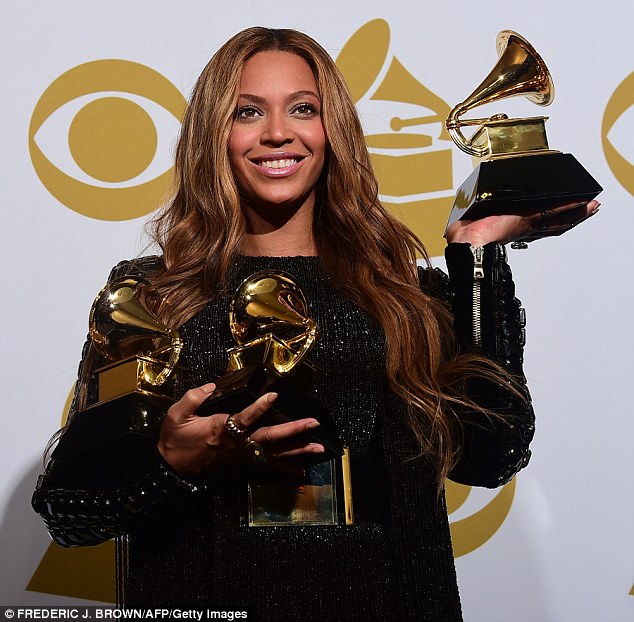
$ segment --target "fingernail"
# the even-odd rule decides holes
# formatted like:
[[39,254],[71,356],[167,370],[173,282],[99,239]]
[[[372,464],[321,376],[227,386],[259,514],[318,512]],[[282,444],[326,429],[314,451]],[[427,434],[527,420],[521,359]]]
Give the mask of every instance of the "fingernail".
[[324,453],[325,451],[324,447],[320,445],[313,448],[312,453]]
[[216,386],[214,383],[209,383],[200,387],[205,393],[210,394],[215,390]]
[[272,403],[277,399],[278,395],[278,394],[273,392],[268,394],[267,393],[266,400],[268,403]]
[[312,429],[317,427],[320,426],[320,422],[316,421],[313,421],[309,423],[306,425],[307,429]]

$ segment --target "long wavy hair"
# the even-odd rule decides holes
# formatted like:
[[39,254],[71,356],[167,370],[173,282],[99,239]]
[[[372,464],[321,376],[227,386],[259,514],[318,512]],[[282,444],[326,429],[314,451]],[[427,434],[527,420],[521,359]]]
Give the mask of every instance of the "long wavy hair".
[[328,53],[310,37],[294,30],[253,27],[236,34],[221,47],[205,67],[196,84],[185,115],[176,152],[174,191],[165,208],[150,223],[152,236],[163,251],[164,269],[149,277],[160,304],[156,312],[173,326],[180,326],[225,288],[245,234],[245,218],[228,154],[228,145],[236,110],[242,69],[247,60],[260,51],[278,50],[295,54],[306,60],[315,77],[321,99],[322,121],[328,144],[326,164],[317,187],[313,234],[323,269],[341,292],[375,318],[384,331],[386,352],[385,369],[391,389],[405,402],[408,419],[423,453],[435,463],[440,486],[457,458],[460,446],[460,429],[455,411],[462,406],[477,408],[464,393],[464,379],[475,374],[498,378],[502,371],[478,356],[459,354],[454,336],[452,315],[442,301],[421,291],[416,264],[417,256],[429,261],[422,242],[382,206],[359,118],[345,81]]

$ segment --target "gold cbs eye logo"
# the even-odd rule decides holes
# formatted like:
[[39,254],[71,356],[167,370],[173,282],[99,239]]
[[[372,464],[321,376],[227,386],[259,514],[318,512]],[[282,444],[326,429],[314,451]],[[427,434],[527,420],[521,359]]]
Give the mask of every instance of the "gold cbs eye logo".
[[[171,182],[172,167],[151,179],[143,179],[155,157],[161,140],[154,121],[145,108],[154,107],[167,111],[179,124],[186,105],[184,97],[172,83],[156,71],[139,63],[115,59],[92,61],[75,67],[61,75],[45,90],[34,109],[29,129],[29,149],[33,165],[40,180],[53,196],[66,206],[78,213],[96,219],[114,221],[141,217],[157,208]],[[71,153],[66,162],[79,173],[74,177],[50,161],[40,143],[48,123],[55,126],[54,117],[73,101],[82,104],[69,125],[65,141],[63,128],[55,127],[51,133],[57,139],[52,142],[60,153],[64,148]]]
[[383,205],[415,232],[424,243],[430,256],[442,255],[445,243],[442,237],[453,201],[452,143],[444,123],[450,111],[449,105],[415,78],[395,56],[389,56],[390,30],[386,20],[376,19],[365,24],[354,33],[342,49],[336,61],[349,86],[353,99],[362,112],[368,111],[372,120],[385,119],[384,127],[365,137],[374,169],[377,175]]
[[634,164],[628,161],[615,147],[609,137],[610,131],[624,113],[634,105],[634,71],[623,80],[613,93],[606,107],[603,118],[601,130],[602,143],[606,160],[612,172],[618,181],[630,194],[634,195]]

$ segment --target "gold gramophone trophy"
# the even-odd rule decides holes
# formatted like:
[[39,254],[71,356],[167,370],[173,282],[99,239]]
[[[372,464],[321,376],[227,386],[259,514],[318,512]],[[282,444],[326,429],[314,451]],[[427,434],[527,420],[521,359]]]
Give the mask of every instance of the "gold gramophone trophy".
[[300,438],[322,444],[326,451],[322,454],[314,454],[295,460],[304,467],[328,461],[343,454],[343,449],[329,413],[310,393],[316,368],[308,356],[318,337],[318,326],[308,314],[308,300],[293,276],[280,271],[261,271],[250,276],[239,286],[231,302],[229,319],[232,334],[238,345],[228,350],[229,361],[226,373],[216,381],[216,390],[197,411],[198,416],[206,416],[217,413],[238,413],[266,392],[275,392],[279,395],[272,407],[258,422],[258,426],[276,424],[302,418],[313,417],[321,423],[317,429],[308,431]]
[[[545,63],[528,41],[514,31],[504,30],[497,36],[498,62],[490,73],[465,101],[454,107],[446,122],[446,126],[456,145],[466,153],[481,159],[473,172],[458,189],[447,227],[460,219],[476,220],[491,215],[521,211],[522,207],[540,207],[543,212],[567,204],[590,201],[603,189],[574,157],[549,148],[545,130],[546,117],[509,118],[504,114],[498,114],[486,119],[462,119],[461,115],[478,106],[521,94],[536,104],[546,106],[554,99],[554,85]],[[518,242],[526,242],[550,235],[561,235],[561,230],[553,234],[544,229]],[[466,126],[477,126],[475,133],[468,139],[460,129]]]
[[128,439],[132,444],[139,436],[156,440],[165,413],[174,400],[172,396],[176,369],[183,343],[177,331],[166,326],[154,318],[139,301],[139,288],[148,284],[139,278],[121,278],[108,283],[97,296],[91,308],[89,323],[89,333],[95,349],[109,362],[95,371],[99,388],[97,402],[74,416],[52,456],[58,458],[74,453],[89,451],[117,439],[124,445]]
[[327,525],[353,521],[350,465],[348,452],[342,446],[330,414],[311,394],[310,389],[317,368],[308,356],[318,337],[318,326],[309,315],[308,300],[293,276],[279,271],[262,271],[252,275],[242,282],[232,299],[229,319],[232,334],[238,345],[228,350],[229,361],[226,373],[216,381],[216,390],[196,412],[202,416],[218,413],[238,413],[266,392],[273,391],[279,395],[270,410],[258,420],[256,426],[273,425],[311,416],[320,422],[320,426],[295,437],[295,441],[321,443],[326,451],[320,454],[309,454],[289,460],[303,469],[301,474],[282,474],[278,471],[257,469],[252,473],[247,484],[244,517],[246,525],[253,527],[292,525]]

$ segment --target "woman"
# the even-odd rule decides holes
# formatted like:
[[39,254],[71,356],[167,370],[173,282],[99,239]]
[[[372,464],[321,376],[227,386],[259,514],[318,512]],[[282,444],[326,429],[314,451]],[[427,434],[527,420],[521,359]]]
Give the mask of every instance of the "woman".
[[[176,157],[176,188],[173,200],[155,222],[155,234],[164,255],[120,264],[110,276],[140,275],[151,281],[157,316],[181,331],[185,344],[179,399],[167,412],[156,446],[126,453],[112,445],[98,466],[51,460],[34,496],[34,508],[43,515],[55,540],[62,545],[91,544],[119,535],[118,575],[123,589],[120,597],[127,606],[180,606],[251,607],[257,620],[461,620],[461,616],[442,484],[446,476],[471,485],[497,486],[506,482],[528,462],[533,416],[521,369],[523,323],[502,243],[525,237],[543,223],[538,213],[455,223],[447,233],[450,282],[440,272],[416,269],[416,254],[426,256],[419,240],[381,207],[360,123],[342,78],[327,53],[309,37],[294,31],[252,28],[235,35],[214,56],[199,79],[186,114]],[[274,482],[296,474],[290,463],[300,457],[318,457],[325,447],[302,434],[319,426],[314,418],[257,428],[257,421],[275,404],[276,394],[267,393],[240,412],[200,417],[194,413],[215,389],[211,380],[222,375],[232,340],[228,325],[229,299],[242,279],[264,268],[293,274],[308,295],[321,335],[311,355],[319,367],[313,394],[331,412],[342,441],[363,467],[352,473],[353,494],[365,513],[356,524],[249,527],[244,502],[248,482],[264,472]],[[88,344],[84,354],[73,413],[95,401],[94,370],[102,363]],[[558,209],[549,224],[554,232],[598,208],[596,203]],[[482,302],[478,310],[472,301],[475,287]]]

